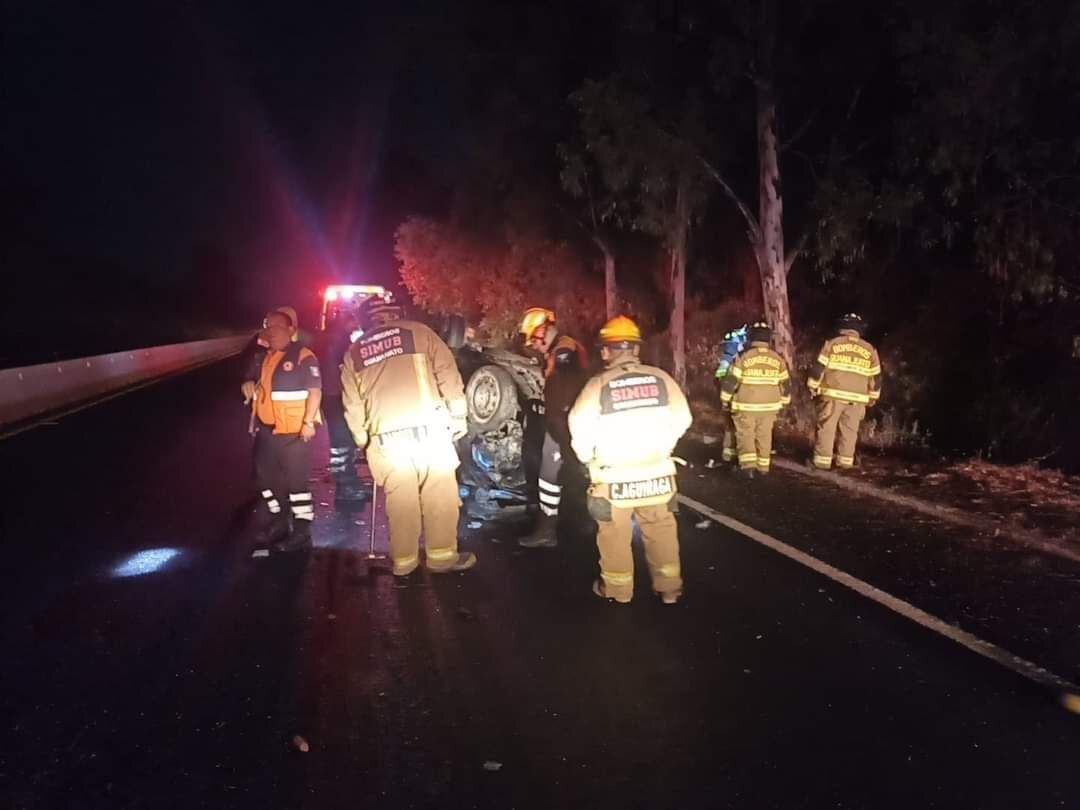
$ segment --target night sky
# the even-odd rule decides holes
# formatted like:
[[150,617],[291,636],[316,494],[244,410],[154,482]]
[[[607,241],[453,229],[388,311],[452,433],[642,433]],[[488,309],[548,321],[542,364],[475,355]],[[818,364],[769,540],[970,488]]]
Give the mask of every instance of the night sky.
[[[244,285],[272,285],[274,296],[307,294],[320,282],[334,277],[393,282],[392,231],[410,206],[407,176],[387,165],[409,148],[399,129],[438,131],[438,106],[427,91],[417,90],[417,54],[430,52],[431,32],[443,23],[401,3],[352,3],[320,9],[259,3],[109,4],[41,2],[6,5],[4,9],[2,167],[8,205],[6,250],[9,268],[103,267],[172,282],[190,273],[199,254],[217,255]],[[423,99],[429,115],[418,127],[413,99]],[[268,296],[260,289],[246,297],[261,302]]]

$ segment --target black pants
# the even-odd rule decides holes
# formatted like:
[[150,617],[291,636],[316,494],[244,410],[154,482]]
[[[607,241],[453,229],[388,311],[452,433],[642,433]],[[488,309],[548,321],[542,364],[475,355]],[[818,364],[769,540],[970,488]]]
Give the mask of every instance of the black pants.
[[309,526],[314,517],[313,503],[309,483],[311,463],[311,443],[306,443],[297,435],[274,435],[270,427],[261,426],[255,435],[254,456],[256,484],[271,516],[279,519],[290,513],[294,521],[307,521]]
[[345,420],[341,394],[331,395],[324,394],[321,406],[328,432],[329,444],[329,470],[336,480],[344,478],[356,478],[356,446],[349,428]]
[[540,510],[546,515],[552,517],[557,516],[562,498],[563,487],[561,474],[564,466],[564,460],[562,451],[557,441],[549,433],[545,433],[541,459],[541,464],[538,479],[538,493]]

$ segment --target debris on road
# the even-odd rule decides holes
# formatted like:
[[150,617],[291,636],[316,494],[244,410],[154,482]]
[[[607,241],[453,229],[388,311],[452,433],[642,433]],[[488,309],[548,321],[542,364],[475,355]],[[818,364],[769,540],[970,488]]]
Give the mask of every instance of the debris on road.
[[503,766],[501,762],[490,760],[484,762],[483,766],[484,770],[491,772],[497,772],[501,770]]
[[472,529],[477,529],[482,527],[483,523],[480,521],[472,521],[467,524],[467,528]]
[[712,521],[708,519],[705,519],[695,524],[695,528],[701,530],[708,529],[712,525]]
[[333,613],[329,613],[328,615],[327,613],[327,619],[331,621],[336,620],[337,616]]
[[268,548],[259,548],[252,551],[251,558],[265,558],[270,556],[270,552]]
[[709,469],[713,469],[717,466],[715,458],[709,458],[705,466]]
[[301,735],[295,735],[292,739],[293,747],[301,753],[308,753],[310,749],[309,743]]

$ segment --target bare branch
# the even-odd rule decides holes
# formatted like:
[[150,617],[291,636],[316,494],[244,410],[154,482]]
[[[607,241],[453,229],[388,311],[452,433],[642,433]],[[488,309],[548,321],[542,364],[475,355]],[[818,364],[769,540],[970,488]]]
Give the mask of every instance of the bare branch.
[[699,161],[710,176],[718,183],[725,194],[737,207],[746,222],[751,241],[755,246],[760,243],[760,229],[756,219],[748,207],[736,193],[719,172],[703,157],[699,156]]
[[817,117],[818,109],[810,114],[806,120],[787,141],[779,146],[780,152],[784,152],[800,140],[807,132]]
[[784,260],[785,274],[789,274],[794,263],[804,250],[808,238],[809,232],[805,229],[794,247],[786,253]]

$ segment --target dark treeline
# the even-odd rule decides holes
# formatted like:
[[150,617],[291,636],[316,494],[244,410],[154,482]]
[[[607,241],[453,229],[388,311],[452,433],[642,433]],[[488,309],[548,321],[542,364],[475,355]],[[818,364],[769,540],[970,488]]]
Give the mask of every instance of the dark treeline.
[[[409,70],[441,79],[412,82],[395,104],[396,150],[412,158],[406,184],[424,191],[398,233],[397,252],[406,284],[418,300],[434,308],[463,308],[494,331],[504,330],[518,305],[557,303],[576,327],[590,330],[604,314],[604,268],[615,268],[619,309],[631,311],[655,331],[687,329],[685,361],[673,336],[667,362],[686,362],[689,387],[702,392],[715,341],[740,318],[766,312],[776,329],[790,316],[795,364],[804,367],[838,314],[857,309],[869,322],[886,364],[886,396],[873,419],[892,444],[923,446],[945,454],[981,454],[1001,461],[1041,460],[1075,469],[1080,461],[1077,412],[1080,273],[1074,259],[1080,209],[1079,65],[1080,7],[1070,2],[774,2],[770,0],[489,4],[477,1],[456,5],[454,15],[417,16]],[[686,319],[678,306],[679,273],[686,271]],[[762,142],[775,137],[775,167]]]

